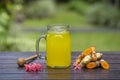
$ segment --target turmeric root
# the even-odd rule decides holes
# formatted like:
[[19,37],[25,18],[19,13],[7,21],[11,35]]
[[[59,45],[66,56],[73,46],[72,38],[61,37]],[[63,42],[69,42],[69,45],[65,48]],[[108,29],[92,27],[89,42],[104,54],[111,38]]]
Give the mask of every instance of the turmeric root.
[[80,63],[80,67],[82,68],[83,67],[92,60],[92,59],[91,55],[88,55],[84,57]]
[[83,58],[82,55],[79,55],[76,59],[73,64],[73,66],[75,66],[79,64]]
[[103,54],[102,53],[98,53],[94,54],[93,52],[92,57],[92,61],[96,61],[101,59]]
[[82,68],[86,66],[86,68],[91,69],[98,67],[101,65],[102,68],[105,69],[109,69],[109,65],[106,61],[102,59],[101,61],[101,59],[103,55],[102,53],[96,53],[96,48],[95,47],[92,47],[85,49],[76,59],[73,64],[74,68],[74,69],[78,69]]
[[96,48],[95,47],[91,47],[92,51],[92,53],[96,53]]
[[91,57],[92,55],[92,61],[97,61],[96,52],[96,48],[95,47],[91,47],[92,51]]
[[93,56],[95,57],[92,56],[92,61],[95,61],[93,62],[89,62],[86,66],[87,68],[92,69],[100,66],[100,61],[97,61],[101,59],[103,54],[101,53],[97,53],[92,55],[95,55]]
[[91,47],[86,49],[82,52],[82,56],[86,56],[90,54],[95,51],[95,47]]
[[96,53],[97,60],[100,60],[102,58],[103,54],[101,53]]
[[92,59],[92,61],[97,61],[96,53],[92,53],[91,55]]
[[91,69],[95,68],[100,66],[100,61],[95,61],[97,62],[90,62],[86,64],[86,68]]
[[100,63],[102,68],[108,70],[109,69],[109,65],[108,62],[102,59],[101,58]]
[[[74,61],[73,66],[76,66],[77,65],[80,64],[80,66],[82,66],[83,67],[84,66],[84,62],[85,62],[86,65],[86,61],[84,61],[84,60],[88,60],[89,58],[88,59],[87,58],[85,58],[87,56],[89,55],[91,58],[90,61],[91,61],[92,58],[92,61],[97,61],[97,57],[101,57],[101,56],[99,56],[99,54],[96,54],[96,48],[95,47],[90,47],[90,48],[88,48],[82,52],[82,54],[79,55],[78,57],[76,58],[76,60]],[[85,58],[85,59],[84,58]],[[84,59],[84,60],[83,59]],[[82,61],[82,62],[81,62]],[[89,62],[89,61],[88,62]]]
[[[93,61],[96,61],[97,60],[97,57],[96,57],[96,50],[95,47],[90,47],[90,48],[88,48],[82,52],[82,54],[79,55],[79,56],[76,58],[76,60],[74,61],[73,66],[79,65],[78,64],[81,64],[82,65],[83,63],[81,63],[82,59],[84,59],[84,57],[88,56],[89,55],[92,58]],[[86,58],[85,60],[87,60]],[[91,56],[92,56],[92,57]],[[91,60],[90,60],[91,61]],[[86,62],[86,61],[85,61]]]
[[82,56],[84,57],[90,54],[93,55],[91,54],[96,54],[96,48],[95,47],[91,47],[86,49],[82,52]]

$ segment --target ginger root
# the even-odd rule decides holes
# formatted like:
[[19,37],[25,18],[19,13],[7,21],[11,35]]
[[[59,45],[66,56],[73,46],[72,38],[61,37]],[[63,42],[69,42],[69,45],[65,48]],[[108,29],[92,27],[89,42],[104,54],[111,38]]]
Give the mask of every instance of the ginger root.
[[108,62],[102,59],[101,58],[100,63],[102,68],[108,70],[109,69],[109,65]]

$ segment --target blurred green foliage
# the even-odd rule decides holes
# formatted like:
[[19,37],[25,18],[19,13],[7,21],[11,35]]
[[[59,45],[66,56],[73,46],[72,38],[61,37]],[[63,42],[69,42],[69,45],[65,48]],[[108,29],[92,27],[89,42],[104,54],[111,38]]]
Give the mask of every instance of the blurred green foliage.
[[1,10],[0,13],[0,34],[2,37],[6,37],[8,34],[9,28],[10,16],[3,10]]
[[12,0],[0,0],[0,51],[7,51],[5,50],[10,51],[18,50],[17,49],[17,47],[15,42],[13,40],[12,42],[8,41],[8,39],[10,35],[11,26],[10,28],[12,19],[14,8],[13,9],[14,6]]
[[116,28],[120,28],[120,10],[119,10],[115,7],[111,6],[113,5],[103,4],[96,4],[92,5],[88,10],[87,13],[86,13],[88,17],[88,21],[91,23],[97,25],[95,26],[99,25],[101,27],[107,27]]
[[[57,3],[58,6],[62,6],[62,9],[61,9],[64,13],[64,9],[66,6],[66,11],[69,10],[73,12],[75,12],[82,17],[82,15],[85,16],[86,20],[87,21],[92,24],[95,26],[99,27],[103,26],[101,27],[116,28],[120,28],[120,1],[118,0],[113,0],[115,1],[111,0],[69,0],[63,1],[57,0],[57,2],[63,2],[61,3]],[[45,25],[48,21],[48,19],[45,20],[45,18],[47,18],[51,19],[51,20],[55,18],[55,22],[60,19],[56,19],[56,16],[58,13],[59,15],[58,9],[57,11],[58,8],[55,4],[54,0],[35,0],[37,1],[33,1],[30,3],[25,5],[24,10],[23,8],[26,18],[29,19],[33,18],[36,19],[42,19],[40,20],[37,21],[42,21],[42,20],[46,22]],[[64,18],[62,22],[63,24],[65,20],[65,18]],[[82,21],[77,22],[79,23]],[[38,25],[41,24],[40,22]]]
[[81,0],[72,0],[68,5],[68,9],[72,11],[74,11],[80,14],[85,14],[85,12],[89,6],[89,4],[85,2],[84,2]]
[[41,18],[44,18],[54,16],[55,12],[55,5],[54,0],[37,0],[33,2],[25,5],[24,9],[24,13],[27,18],[39,18],[37,19]]
[[[4,50],[6,45],[5,44],[7,43],[7,38],[9,33],[10,27],[9,26],[10,24],[9,23],[10,23],[10,18],[11,16],[9,11],[11,9],[11,3],[9,1],[8,2],[4,3],[4,1],[2,1],[0,2],[0,50]],[[5,46],[4,45],[5,45]]]
[[[85,27],[84,26],[89,27],[91,27],[91,25],[90,24],[86,24],[86,20],[84,16],[76,13],[76,12],[71,11],[67,11],[63,10],[65,11],[61,10],[63,11],[57,11],[55,16],[52,18],[37,19],[27,19],[24,21],[24,25],[28,28],[37,28],[35,27],[40,28],[44,28],[46,25],[51,24],[68,24],[73,27],[79,27],[77,26],[81,27]],[[81,25],[85,25],[83,26]]]
[[76,0],[78,1],[74,0],[70,0],[72,1],[69,3],[68,9],[74,11],[75,11],[79,14],[82,15],[80,14],[86,15],[86,17],[89,23],[90,22],[92,24],[93,24],[98,27],[99,27],[103,26],[101,27],[116,28],[120,28],[120,1],[118,0]]

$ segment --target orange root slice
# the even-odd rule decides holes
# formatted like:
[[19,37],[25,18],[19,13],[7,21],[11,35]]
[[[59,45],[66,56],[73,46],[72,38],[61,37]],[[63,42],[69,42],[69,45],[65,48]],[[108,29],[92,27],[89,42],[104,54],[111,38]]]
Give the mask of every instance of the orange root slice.
[[84,55],[82,56],[86,56],[92,53],[92,51],[91,47],[89,48],[88,48],[85,50],[84,51],[82,54]]
[[95,68],[96,66],[95,62],[88,62],[90,63],[86,64],[86,68],[91,69]]
[[109,69],[109,65],[108,62],[102,59],[103,60],[100,60],[101,67],[104,69],[108,70]]
[[83,56],[86,56],[93,53],[95,54],[96,52],[96,48],[95,47],[92,47],[85,49],[82,53]]
[[96,61],[94,62],[88,62],[90,63],[86,64],[86,68],[91,69],[93,69],[100,66],[100,61]]

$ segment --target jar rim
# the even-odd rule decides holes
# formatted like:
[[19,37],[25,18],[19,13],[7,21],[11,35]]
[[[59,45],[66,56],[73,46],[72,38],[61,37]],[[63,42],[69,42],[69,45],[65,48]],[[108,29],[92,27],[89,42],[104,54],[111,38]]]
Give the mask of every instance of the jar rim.
[[69,25],[65,24],[51,24],[53,25],[48,25],[47,28],[49,30],[52,28],[59,28],[68,29],[69,31]]

